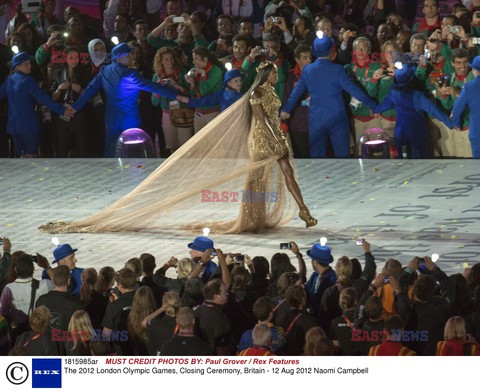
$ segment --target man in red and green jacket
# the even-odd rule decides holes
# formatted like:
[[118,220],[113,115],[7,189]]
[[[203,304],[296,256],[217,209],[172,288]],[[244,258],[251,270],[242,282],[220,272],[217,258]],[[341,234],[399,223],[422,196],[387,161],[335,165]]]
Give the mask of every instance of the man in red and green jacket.
[[[374,73],[380,68],[380,63],[372,62],[370,57],[372,45],[368,38],[364,37],[358,37],[353,44],[353,52],[352,63],[345,65],[346,72],[353,79],[357,81],[360,85],[365,86],[367,94],[373,98],[377,96],[377,86],[366,82],[372,79]],[[353,143],[351,142],[351,147],[359,144],[359,140],[361,136],[367,129],[380,127],[379,119],[374,117],[369,107],[351,96],[350,103],[350,110],[354,120],[355,135]]]
[[412,33],[423,33],[429,36],[436,30],[441,28],[441,20],[439,14],[439,4],[438,0],[424,0],[423,5],[424,18],[419,22],[414,25],[412,29]]
[[[448,85],[437,89],[436,99],[447,112],[451,113],[454,105],[459,96],[464,84],[474,79],[473,73],[469,70],[468,63],[468,50],[461,48],[452,50],[452,65],[455,71],[448,75]],[[472,153],[470,143],[468,136],[469,132],[469,112],[467,108],[467,112],[464,117],[462,123],[462,127],[456,131],[447,133],[446,129],[441,128],[441,139],[440,143],[442,150],[442,157],[472,158]]]

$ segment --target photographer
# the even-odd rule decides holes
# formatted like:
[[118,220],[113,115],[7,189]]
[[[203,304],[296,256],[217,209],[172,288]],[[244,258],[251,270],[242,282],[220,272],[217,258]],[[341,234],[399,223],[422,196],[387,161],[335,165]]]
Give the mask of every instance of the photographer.
[[[34,307],[35,301],[42,295],[47,293],[50,289],[48,280],[44,279],[40,281],[33,278],[34,270],[34,258],[30,255],[24,254],[17,259],[14,269],[17,275],[15,281],[6,285],[3,290],[0,299],[0,313],[8,320],[13,331],[12,336],[17,336],[28,329],[27,319]],[[11,246],[8,239],[4,239],[4,249],[8,249],[4,253],[2,260],[6,259],[5,254],[10,255],[8,247]],[[35,260],[43,256],[36,254]]]
[[[420,355],[434,355],[437,342],[441,339],[444,325],[448,318],[449,310],[449,304],[447,299],[436,294],[436,282],[440,282],[440,287],[446,288],[447,275],[426,255],[423,260],[417,257],[412,259],[403,273],[399,281],[391,278],[390,282],[394,288],[396,294],[395,303],[397,309],[405,324],[405,329],[411,331],[428,331],[428,340],[424,341],[410,342],[406,345]],[[407,287],[415,271],[419,270],[424,272],[416,281],[414,285],[413,291],[414,299],[410,300],[407,294]]]
[[[468,61],[468,53],[466,49],[459,48],[452,51],[452,58],[451,62],[455,71],[445,75],[445,81],[437,90],[437,94],[436,99],[449,114],[457,100],[464,85],[468,82],[474,79],[473,73],[469,70]],[[441,138],[440,142],[442,157],[472,158],[472,153],[470,143],[468,138],[469,132],[469,113],[463,117],[461,126],[458,131],[452,132],[441,123],[436,120],[432,120],[439,128],[441,132]]]

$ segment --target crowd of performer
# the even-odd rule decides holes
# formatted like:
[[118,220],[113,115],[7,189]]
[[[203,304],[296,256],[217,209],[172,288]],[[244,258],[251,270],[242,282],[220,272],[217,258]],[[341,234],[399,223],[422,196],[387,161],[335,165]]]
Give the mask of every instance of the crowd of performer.
[[[200,235],[178,252],[178,258],[144,253],[125,261],[124,267],[113,269],[108,259],[84,261],[84,250],[60,243],[53,251],[52,261],[37,253],[32,255],[15,248],[8,238],[3,238],[3,255],[0,261],[0,351],[2,355],[178,355],[395,355],[480,355],[480,263],[464,265],[463,273],[445,274],[434,256],[415,257],[408,262],[401,258],[376,261],[371,245],[360,239],[364,261],[343,255],[341,249],[331,248],[323,241],[307,248],[304,256],[301,246],[292,241],[283,245],[287,253],[275,253],[270,260],[260,255],[241,254],[217,248],[211,238]],[[87,262],[92,262],[97,268],[83,268]],[[307,257],[312,271],[307,273]]]
[[[367,129],[379,128],[391,146],[391,156],[418,158],[444,157],[480,157],[478,73],[480,69],[480,1],[311,0],[267,1],[237,0],[159,1],[152,9],[144,0],[100,2],[102,19],[95,19],[70,6],[64,10],[53,0],[43,0],[40,12],[24,13],[20,5],[8,23],[0,53],[0,157],[113,157],[118,136],[127,129],[138,127],[147,132],[157,149],[156,156],[167,157],[247,91],[255,78],[256,68],[262,61],[272,61],[280,74],[274,90],[283,102],[281,113],[282,124],[296,158],[351,157],[360,155],[360,138]],[[324,40],[316,49],[314,40]]]

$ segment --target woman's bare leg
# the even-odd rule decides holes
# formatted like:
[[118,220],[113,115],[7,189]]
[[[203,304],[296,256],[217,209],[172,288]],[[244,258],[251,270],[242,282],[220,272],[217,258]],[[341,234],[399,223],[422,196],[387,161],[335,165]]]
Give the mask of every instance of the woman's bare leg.
[[284,157],[277,161],[279,164],[285,178],[287,188],[294,198],[300,209],[305,207],[301,191],[297,182],[294,176],[294,172],[288,157]]

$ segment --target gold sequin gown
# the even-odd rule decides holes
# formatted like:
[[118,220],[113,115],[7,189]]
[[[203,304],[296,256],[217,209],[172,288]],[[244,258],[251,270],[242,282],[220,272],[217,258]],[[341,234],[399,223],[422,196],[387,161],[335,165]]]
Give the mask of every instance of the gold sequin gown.
[[[253,99],[246,94],[208,124],[164,162],[134,189],[111,205],[85,219],[71,222],[57,221],[40,226],[40,230],[51,233],[85,232],[89,233],[139,231],[188,230],[200,234],[202,228],[209,227],[212,234],[225,233],[262,232],[290,223],[298,208],[286,186],[283,174],[277,161],[287,156],[293,168],[295,164],[289,151],[288,141],[280,128],[279,110],[281,103],[272,86],[267,83],[256,88],[257,97]],[[273,142],[271,137],[252,113],[251,107],[258,104],[262,106],[266,120],[272,128],[278,142]],[[235,203],[231,198],[223,203],[204,203],[202,194],[206,191],[219,195],[236,193],[239,197]]]
[[280,126],[279,110],[281,106],[281,102],[273,87],[270,83],[266,83],[256,89],[261,96],[260,98],[250,98],[250,104],[253,105],[261,104],[265,116],[265,120],[270,124],[279,143],[273,143],[271,136],[268,135],[261,121],[256,118],[255,121],[250,148],[255,161],[266,159],[275,155],[278,159],[285,157],[289,154],[289,147],[288,142]]

